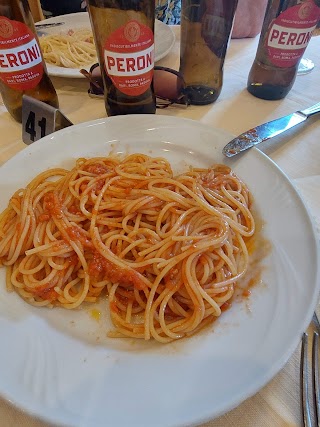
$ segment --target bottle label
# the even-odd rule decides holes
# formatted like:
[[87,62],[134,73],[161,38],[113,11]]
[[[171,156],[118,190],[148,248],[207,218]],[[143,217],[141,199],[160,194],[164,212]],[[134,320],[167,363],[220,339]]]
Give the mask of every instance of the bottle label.
[[320,8],[315,5],[313,1],[308,1],[289,8],[281,13],[272,23],[267,35],[266,41],[268,56],[271,62],[275,65],[282,68],[291,67],[295,66],[299,61],[303,54],[307,46],[319,19],[320,13]]
[[0,15],[0,78],[5,84],[11,88],[21,91],[32,89],[39,83],[43,75],[44,70],[41,52],[37,40],[31,30],[22,22],[11,20]]
[[127,24],[119,28],[111,34],[105,43],[104,50],[104,62],[105,70],[108,75],[117,89],[126,95],[135,96],[140,95],[149,89],[153,78],[154,58],[154,36],[152,30],[147,26],[142,24],[137,21],[129,21]]

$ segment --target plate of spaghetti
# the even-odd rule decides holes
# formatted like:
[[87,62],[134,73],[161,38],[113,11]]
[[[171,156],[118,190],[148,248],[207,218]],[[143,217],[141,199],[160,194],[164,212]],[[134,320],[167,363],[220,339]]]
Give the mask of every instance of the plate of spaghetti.
[[[87,12],[80,12],[61,16],[52,17],[36,23],[39,24],[49,24],[62,23],[62,25],[50,27],[38,30],[39,42],[47,67],[49,75],[53,76],[75,78],[84,78],[79,70],[83,68],[89,70],[91,65],[97,62],[97,54],[90,22],[89,16]],[[175,39],[175,35],[173,31],[169,26],[158,20],[155,20],[155,61],[158,61],[168,54],[174,45]]]
[[[66,128],[27,147],[1,167],[0,216],[0,332],[4,345],[0,354],[1,395],[25,410],[57,425],[82,426],[185,426],[201,423],[225,413],[258,391],[281,369],[295,349],[312,316],[319,292],[318,245],[311,219],[299,195],[281,170],[257,148],[230,160],[222,157],[221,149],[233,136],[191,120],[167,116],[141,115],[111,117]],[[127,409],[119,412],[119,401]]]

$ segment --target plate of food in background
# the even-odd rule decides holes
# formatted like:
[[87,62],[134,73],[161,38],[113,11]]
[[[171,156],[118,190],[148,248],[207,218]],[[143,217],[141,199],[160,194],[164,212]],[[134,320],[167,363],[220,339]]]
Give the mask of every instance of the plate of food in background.
[[[87,12],[80,12],[71,14],[53,17],[36,23],[36,28],[38,33],[40,45],[46,62],[49,75],[53,76],[75,78],[84,78],[79,69],[86,69],[88,72],[92,64],[97,63],[97,56],[89,16]],[[157,62],[168,54],[174,45],[175,39],[175,35],[171,27],[158,20],[155,20],[155,61]]]

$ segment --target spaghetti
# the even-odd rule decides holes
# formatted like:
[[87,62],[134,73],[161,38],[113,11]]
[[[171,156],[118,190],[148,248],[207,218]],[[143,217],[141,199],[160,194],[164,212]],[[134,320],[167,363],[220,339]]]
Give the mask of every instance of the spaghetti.
[[70,30],[66,33],[55,34],[49,35],[45,35],[39,38],[41,48],[45,61],[50,64],[62,67],[71,68],[80,68],[84,66],[92,64],[97,61],[97,56],[92,31],[89,29],[77,29],[75,30]]
[[232,297],[237,280],[243,276],[248,266],[248,243],[255,229],[251,208],[251,196],[245,184],[227,166],[217,165],[207,169],[190,168],[188,172],[174,177],[169,162],[162,158],[153,158],[139,153],[121,159],[116,157],[78,159],[73,170],[52,169],[40,174],[23,189],[18,190],[11,198],[8,206],[0,216],[0,265],[7,267],[7,290],[14,290],[27,302],[36,306],[61,306],[71,310],[86,302],[95,302],[104,290],[107,292],[111,318],[116,329],[108,334],[113,337],[123,336],[148,339],[153,338],[161,342],[167,342],[192,334],[219,316]]

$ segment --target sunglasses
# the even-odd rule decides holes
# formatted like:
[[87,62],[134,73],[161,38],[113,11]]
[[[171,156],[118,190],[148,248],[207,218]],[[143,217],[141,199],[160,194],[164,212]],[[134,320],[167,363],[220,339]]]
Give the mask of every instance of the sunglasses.
[[[183,106],[189,106],[189,100],[184,92],[186,85],[181,73],[170,68],[159,66],[155,66],[154,71],[153,84],[156,97],[156,104],[157,108],[166,108],[173,104],[177,104]],[[91,66],[89,71],[82,69],[80,71],[87,79],[89,82],[89,87],[88,92],[90,96],[100,98],[104,96],[104,87],[101,73],[101,69],[98,62]]]

